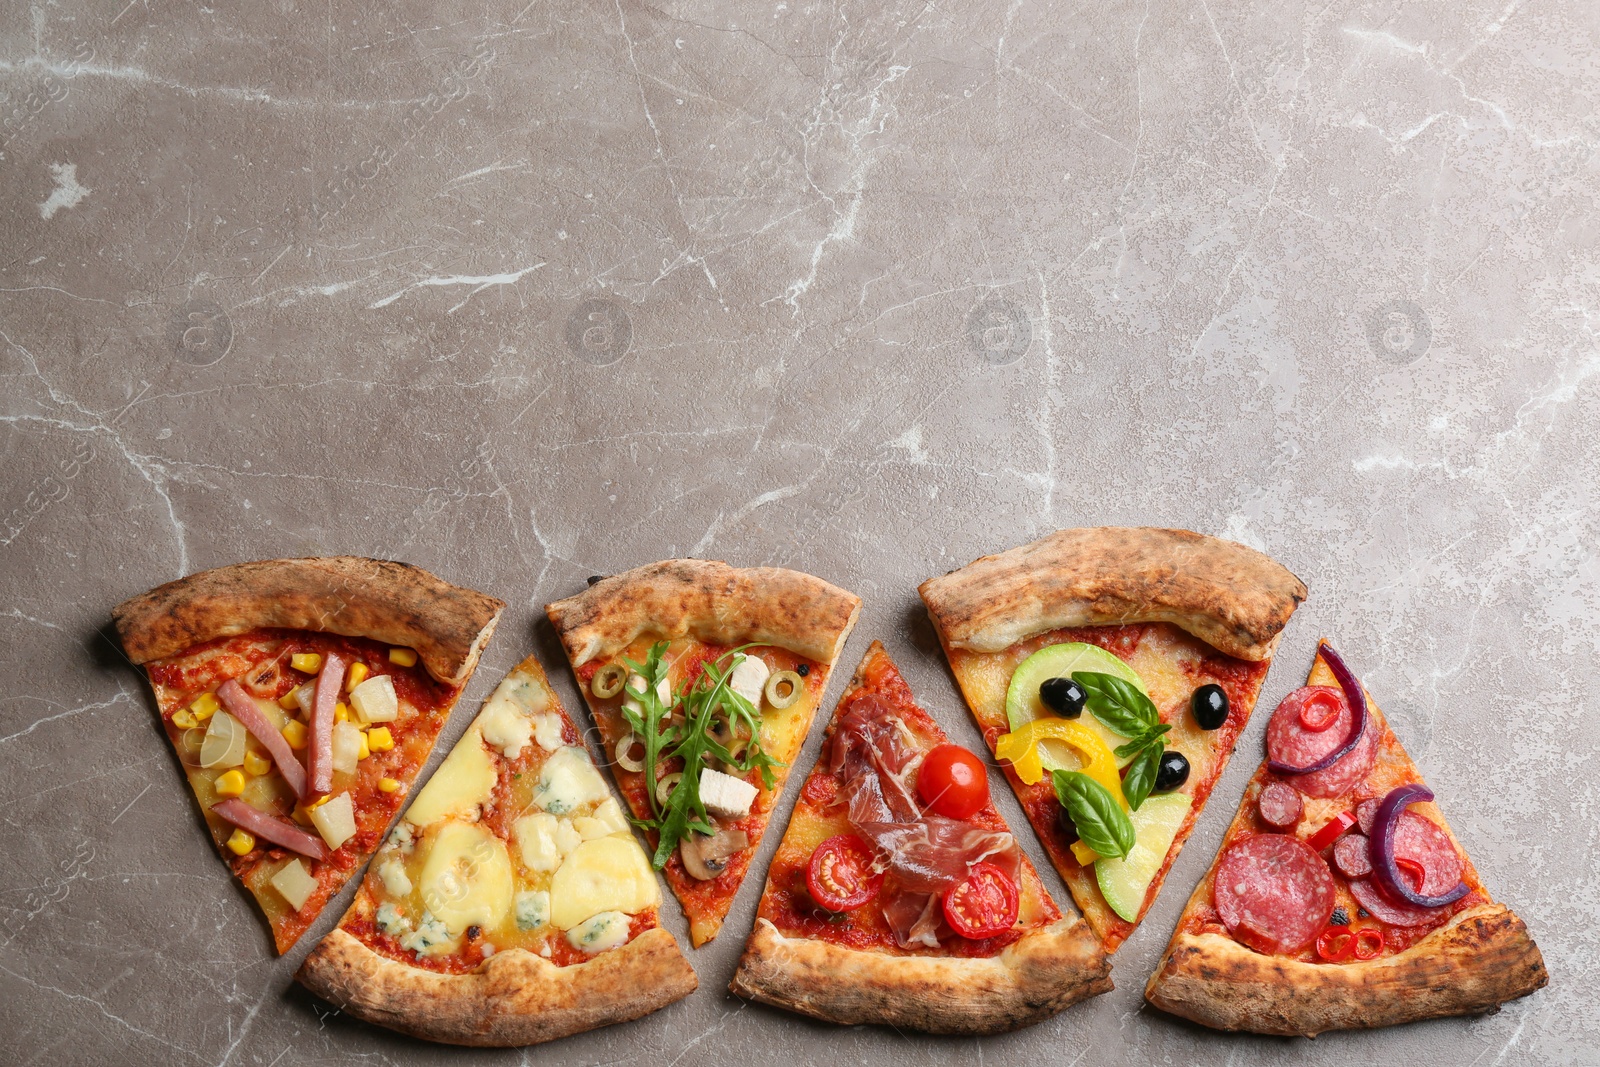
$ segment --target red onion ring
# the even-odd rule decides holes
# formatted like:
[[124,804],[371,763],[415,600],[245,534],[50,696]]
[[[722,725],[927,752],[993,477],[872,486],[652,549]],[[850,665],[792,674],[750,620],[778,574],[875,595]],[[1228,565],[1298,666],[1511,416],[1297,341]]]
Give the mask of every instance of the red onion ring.
[[1304,775],[1327,769],[1354,750],[1364,733],[1368,722],[1367,704],[1362,687],[1337,652],[1324,642],[1318,652],[1330,669],[1344,694],[1352,712],[1352,727],[1348,739],[1336,750],[1307,766],[1297,767],[1275,760],[1268,760],[1268,769],[1280,775]]
[[1372,877],[1386,893],[1396,900],[1422,908],[1442,907],[1458,901],[1470,891],[1464,882],[1458,882],[1455,887],[1438,896],[1425,896],[1412,889],[1402,876],[1394,849],[1394,837],[1399,818],[1409,804],[1434,800],[1434,793],[1424,785],[1414,783],[1396,787],[1382,800],[1373,819],[1373,832],[1369,839],[1369,853],[1373,869]]

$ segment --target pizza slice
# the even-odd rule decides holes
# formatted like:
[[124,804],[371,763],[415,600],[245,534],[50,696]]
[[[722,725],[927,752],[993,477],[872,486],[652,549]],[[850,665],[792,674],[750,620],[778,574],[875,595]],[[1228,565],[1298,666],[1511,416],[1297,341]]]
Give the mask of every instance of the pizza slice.
[[1279,563],[1245,546],[1185,531],[1144,528],[1067,529],[922,583],[920,590],[961,690],[1046,850],[1108,953],[1116,951],[1146,913],[1191,830],[1251,713],[1282,629],[1306,594],[1305,586]]
[[1108,959],[1091,929],[1075,916],[1063,917],[991,802],[984,761],[951,742],[935,720],[920,707],[881,644],[874,641],[839,702],[821,755],[806,782],[770,868],[756,923],[730,988],[733,993],[840,1024],[878,1023],[939,1033],[990,1034],[1027,1026],[1112,987]]
[[112,613],[129,660],[147,670],[163,729],[173,745],[221,855],[261,906],[280,953],[290,948],[377,845],[430,752],[496,624],[504,602],[401,563],[348,556],[251,562],[209,570],[164,585],[120,604]]
[[652,862],[681,901],[696,948],[715,937],[743,880],[789,770],[803,745],[840,650],[859,613],[859,598],[814,576],[779,568],[736,569],[720,562],[679,559],[647,565],[609,578],[592,579],[588,590],[547,607],[604,741],[618,784],[651,843]]
[[686,996],[696,988],[696,978],[671,934],[658,926],[659,888],[648,861],[537,660],[531,655],[507,676],[389,834],[340,924],[310,954],[296,976],[309,990],[359,1018],[428,1040],[475,1046],[529,1045],[641,1016]]
[[1484,1012],[1543,987],[1549,979],[1540,952],[1519,917],[1490,897],[1415,766],[1371,698],[1335,651],[1323,642],[1306,685],[1283,698],[1265,733],[1267,758],[1252,780],[1211,870],[1193,893],[1145,996],[1154,1006],[1214,1028],[1311,1037],[1328,1030],[1385,1026],[1414,1020]]

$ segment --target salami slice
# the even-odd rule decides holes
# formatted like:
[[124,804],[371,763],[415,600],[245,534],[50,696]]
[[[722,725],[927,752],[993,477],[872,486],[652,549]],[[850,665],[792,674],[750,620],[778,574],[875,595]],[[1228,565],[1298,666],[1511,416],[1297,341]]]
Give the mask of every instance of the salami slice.
[[1450,907],[1432,908],[1419,908],[1407,903],[1396,903],[1383,894],[1371,878],[1350,881],[1349,887],[1358,904],[1374,917],[1392,926],[1411,927],[1427,925],[1441,920],[1449,914]]
[[1369,854],[1370,840],[1362,834],[1347,833],[1336,841],[1333,847],[1333,866],[1345,877],[1352,880],[1368,877],[1373,872]]
[[1370,836],[1373,824],[1380,801],[1376,799],[1361,802],[1356,809],[1357,820],[1362,833]]
[[[1336,751],[1348,739],[1353,721],[1352,714],[1341,690],[1333,687],[1307,687],[1291,692],[1278,706],[1269,723],[1267,734],[1267,751],[1270,759],[1294,766],[1306,766]],[[1378,747],[1377,731],[1370,720],[1356,748],[1331,766],[1320,771],[1291,777],[1292,785],[1305,795],[1320,798],[1341,796],[1351,791],[1373,769]],[[1338,717],[1331,724],[1317,731],[1308,730],[1301,721],[1301,713],[1309,704],[1326,700],[1331,695],[1339,705]]]
[[[1461,880],[1462,867],[1459,854],[1449,836],[1438,826],[1423,816],[1406,810],[1400,816],[1395,829],[1394,846],[1397,859],[1411,861],[1423,870],[1423,880],[1418,889],[1424,895],[1440,895],[1452,888]],[[1407,902],[1391,900],[1369,877],[1351,881],[1350,890],[1360,905],[1381,921],[1397,926],[1414,927],[1441,921],[1451,913],[1453,907],[1419,908]],[[1354,836],[1347,835],[1340,844]]]
[[1326,862],[1303,842],[1284,834],[1262,834],[1244,837],[1229,847],[1218,864],[1213,885],[1214,904],[1225,926],[1238,941],[1268,954],[1296,953],[1311,943],[1328,923],[1335,905],[1335,882]]
[[1302,816],[1304,808],[1300,793],[1291,786],[1281,782],[1274,781],[1266,784],[1259,795],[1258,806],[1262,820],[1268,824],[1279,829],[1292,828]]

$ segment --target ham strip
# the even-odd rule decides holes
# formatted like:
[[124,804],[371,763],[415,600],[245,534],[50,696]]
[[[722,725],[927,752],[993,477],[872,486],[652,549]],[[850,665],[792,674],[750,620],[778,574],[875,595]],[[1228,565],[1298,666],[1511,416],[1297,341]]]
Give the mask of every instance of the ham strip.
[[939,905],[945,892],[968,876],[973,864],[986,860],[997,865],[1015,880],[1020,873],[1020,852],[1011,833],[988,830],[970,823],[922,813],[910,779],[925,755],[893,708],[869,693],[854,699],[836,730],[830,755],[830,770],[843,780],[850,824],[875,850],[878,868],[887,874],[881,909],[898,944],[903,948],[918,944],[937,948],[941,934],[951,934]]
[[332,734],[340,689],[344,678],[346,663],[335,653],[326,653],[315,684],[315,693],[308,727],[306,770],[308,780],[307,787],[310,794],[322,795],[332,791]]
[[327,851],[321,839],[288,822],[256,809],[238,798],[231,798],[212,806],[211,811],[228,822],[249,832],[262,839],[315,860],[325,860]]
[[217,694],[228,712],[245,726],[248,731],[266,748],[283,776],[297,796],[303,799],[307,796],[307,778],[305,770],[282,735],[264,715],[236,679],[230,679],[219,687]]

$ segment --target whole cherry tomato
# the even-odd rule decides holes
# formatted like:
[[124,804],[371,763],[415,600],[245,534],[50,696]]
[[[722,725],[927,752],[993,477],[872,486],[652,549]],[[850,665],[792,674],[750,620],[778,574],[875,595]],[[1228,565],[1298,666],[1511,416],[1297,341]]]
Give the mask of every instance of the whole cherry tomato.
[[987,804],[990,797],[986,769],[982,761],[966,748],[945,742],[937,746],[925,757],[918,772],[917,791],[927,809],[936,814],[959,820],[969,819]]

